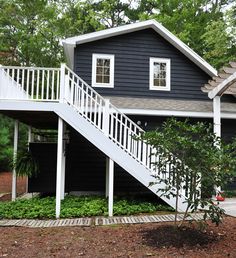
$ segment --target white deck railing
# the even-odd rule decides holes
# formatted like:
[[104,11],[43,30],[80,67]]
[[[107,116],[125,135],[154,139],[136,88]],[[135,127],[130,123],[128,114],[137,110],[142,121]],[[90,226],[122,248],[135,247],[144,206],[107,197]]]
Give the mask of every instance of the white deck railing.
[[150,156],[151,150],[151,146],[142,141],[135,140],[135,137],[139,137],[144,131],[136,124],[124,114],[122,113],[106,99],[99,94],[69,68],[65,66],[65,91],[64,98],[78,113],[95,126],[114,142],[135,159],[149,169],[150,169],[152,165]]
[[24,100],[47,101],[58,101],[60,92],[60,68],[49,68],[27,67],[1,66],[0,67],[0,99],[11,99]]
[[[158,155],[150,155],[158,153],[158,150],[145,142],[137,139],[144,131],[136,124],[107,100],[99,94],[68,67],[63,64],[60,68],[47,68],[25,67],[14,67],[4,66],[0,67],[0,99],[30,100],[31,101],[55,101],[68,104],[82,116],[99,130],[112,141],[127,153],[134,159],[148,169],[150,173],[157,173],[170,184],[174,179],[169,171],[171,171],[171,164],[167,164],[168,168],[165,173],[158,172],[158,167],[153,164],[159,161]],[[183,186],[181,193],[185,194],[185,189],[189,189]]]

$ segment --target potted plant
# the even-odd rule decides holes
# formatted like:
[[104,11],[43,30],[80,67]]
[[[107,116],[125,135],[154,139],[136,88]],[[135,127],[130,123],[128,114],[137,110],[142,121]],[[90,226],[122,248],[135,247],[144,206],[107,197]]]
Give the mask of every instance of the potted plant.
[[35,176],[37,175],[39,171],[39,167],[37,162],[33,156],[30,150],[27,149],[29,148],[25,148],[17,153],[17,156],[13,163],[13,166],[16,171],[17,176],[26,176],[30,177]]

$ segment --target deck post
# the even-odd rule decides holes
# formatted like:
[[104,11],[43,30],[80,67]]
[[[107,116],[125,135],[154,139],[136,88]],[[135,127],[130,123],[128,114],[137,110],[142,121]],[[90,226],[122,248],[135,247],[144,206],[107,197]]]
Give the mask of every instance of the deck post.
[[107,161],[108,181],[107,179],[108,183],[108,214],[110,217],[113,216],[113,203],[114,187],[114,161],[111,159],[107,157]]
[[57,152],[57,166],[56,185],[56,218],[59,218],[60,216],[61,201],[62,183],[62,176],[63,170],[62,166],[63,160],[63,121],[59,116],[58,118],[58,133]]
[[65,134],[66,130],[66,125],[67,124],[63,123],[63,147],[62,164],[62,172],[61,189],[61,200],[64,200],[65,194],[65,173],[66,157],[66,138]]
[[[15,162],[17,157],[18,143],[19,126],[19,121],[17,120],[15,120],[14,127],[14,139],[13,156],[13,162]],[[17,181],[16,170],[17,169],[13,168],[12,179],[12,201],[14,201],[16,200],[17,190]]]
[[58,100],[62,103],[64,102],[65,94],[65,70],[66,66],[63,62],[61,65],[60,72],[61,73],[60,76],[61,76],[60,79],[60,100]]
[[215,96],[213,100],[213,113],[214,117],[213,115],[214,128],[214,132],[217,137],[221,137],[221,105],[220,96]]
[[106,186],[105,193],[105,197],[108,197],[109,193],[109,157],[106,157],[106,178],[105,178],[106,180],[105,184],[106,182],[105,188]]
[[[32,127],[30,126],[28,126],[28,152],[29,150],[29,146],[33,139],[32,134]],[[25,192],[28,193],[28,176],[26,176],[26,188]]]
[[[221,101],[220,96],[215,96],[213,99],[213,112],[214,132],[217,137],[221,137]],[[221,193],[221,186],[216,186],[215,184],[214,188],[216,193],[216,196],[220,191]],[[220,147],[219,145],[218,147]]]

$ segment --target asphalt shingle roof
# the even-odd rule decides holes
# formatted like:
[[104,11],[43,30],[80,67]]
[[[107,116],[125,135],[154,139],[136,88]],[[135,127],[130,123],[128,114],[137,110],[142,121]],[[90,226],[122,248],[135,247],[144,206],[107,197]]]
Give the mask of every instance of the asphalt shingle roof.
[[[110,99],[111,103],[118,108],[125,109],[133,109],[156,110],[163,110],[176,111],[197,112],[213,112],[213,101],[203,101],[181,100],[168,99],[146,98],[123,97],[113,96],[105,96],[105,98]],[[221,108],[222,112],[236,112],[236,103],[227,103],[221,102]]]

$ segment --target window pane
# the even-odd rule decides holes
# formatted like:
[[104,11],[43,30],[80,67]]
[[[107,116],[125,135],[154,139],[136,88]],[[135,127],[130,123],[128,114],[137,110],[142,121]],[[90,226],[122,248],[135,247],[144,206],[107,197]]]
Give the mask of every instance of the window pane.
[[161,71],[160,74],[160,78],[166,78],[166,71]]
[[160,86],[165,87],[166,85],[166,80],[164,79],[160,79]]
[[102,75],[103,73],[103,68],[101,67],[97,67],[96,70],[96,74],[98,75]]
[[108,75],[109,77],[110,73],[110,68],[104,68],[104,75]]
[[102,83],[102,76],[101,75],[97,75],[96,78],[96,83]]
[[156,64],[155,62],[153,71],[154,73],[154,78],[159,78],[160,76],[160,66],[157,62]]
[[103,65],[106,67],[110,67],[110,59],[103,59]]
[[162,71],[166,71],[166,63],[160,63],[160,68]]
[[109,83],[110,81],[110,77],[108,76],[104,76],[103,79],[103,83]]
[[103,66],[103,59],[98,58],[97,61],[97,66]]
[[154,87],[155,86],[159,86],[159,79],[154,79],[153,82]]

